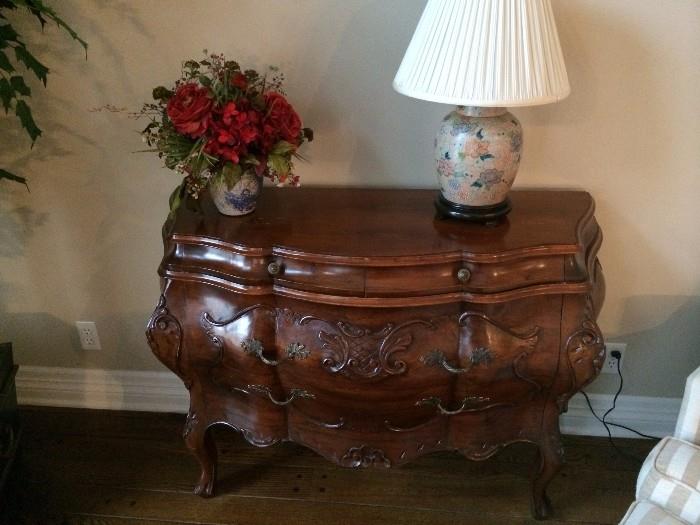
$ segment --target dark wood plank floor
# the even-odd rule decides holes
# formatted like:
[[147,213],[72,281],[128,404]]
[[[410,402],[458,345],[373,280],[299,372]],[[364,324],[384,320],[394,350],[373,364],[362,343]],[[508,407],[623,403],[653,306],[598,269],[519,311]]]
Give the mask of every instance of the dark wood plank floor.
[[[306,525],[315,524],[359,525],[389,524],[436,525],[459,524],[536,524],[529,516],[528,498],[533,449],[526,445],[514,445],[488,461],[475,463],[451,453],[438,453],[398,469],[357,471],[338,468],[308,450],[289,443],[265,449],[253,448],[227,428],[215,431],[220,453],[218,496],[207,501],[190,494],[199,469],[180,438],[184,415],[36,408],[23,407],[25,429],[22,455],[9,490],[5,522],[15,524],[99,524],[103,525],[166,524]],[[603,438],[566,437],[567,464],[552,484],[549,492],[556,512],[551,524],[617,524],[634,495],[634,485],[640,462],[616,453]],[[627,453],[643,458],[654,443],[641,440],[618,440],[619,446]]]

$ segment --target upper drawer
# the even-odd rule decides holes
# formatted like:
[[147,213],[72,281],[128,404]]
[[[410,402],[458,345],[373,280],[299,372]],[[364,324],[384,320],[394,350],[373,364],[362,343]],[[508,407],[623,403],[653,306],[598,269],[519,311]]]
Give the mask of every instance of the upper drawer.
[[273,279],[275,285],[318,293],[355,296],[363,296],[365,283],[365,268],[324,262],[315,262],[284,257],[273,257],[272,261],[268,266],[268,272]]
[[319,260],[315,262],[280,255],[273,258],[273,276],[275,284],[289,288],[345,295],[372,297],[428,296],[463,291],[477,293],[501,292],[536,285],[566,282],[564,271],[566,258],[562,256],[531,257],[495,262],[465,262],[447,254],[442,261],[435,261],[396,260],[383,262],[376,259],[361,267],[358,261],[323,262]]
[[548,250],[536,250],[530,253],[502,253],[488,256],[454,253],[393,257],[350,257],[305,253],[282,248],[243,250],[207,242],[199,243],[195,240],[173,238],[161,267],[161,275],[207,281],[226,287],[232,287],[242,293],[268,294],[275,290],[344,297],[357,297],[366,299],[450,296],[457,299],[459,293],[478,294],[495,294],[537,286],[541,287],[584,282],[588,280],[589,259],[594,259],[599,242],[593,242],[586,253],[552,253]]

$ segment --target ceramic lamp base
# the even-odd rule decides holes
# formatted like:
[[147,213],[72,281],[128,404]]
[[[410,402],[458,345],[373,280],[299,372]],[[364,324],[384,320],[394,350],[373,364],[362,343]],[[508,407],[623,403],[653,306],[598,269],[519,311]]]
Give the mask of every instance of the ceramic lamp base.
[[504,201],[493,205],[477,206],[464,205],[455,203],[444,198],[442,194],[439,194],[435,201],[435,206],[438,218],[445,219],[449,218],[482,223],[495,223],[500,221],[511,209],[510,199],[506,197]]
[[436,204],[439,215],[458,219],[481,222],[489,222],[508,213],[510,209],[507,196],[515,178],[520,161],[522,144],[522,129],[517,119],[504,108],[460,106],[445,117],[437,134],[435,144],[435,157],[437,176],[442,193]]

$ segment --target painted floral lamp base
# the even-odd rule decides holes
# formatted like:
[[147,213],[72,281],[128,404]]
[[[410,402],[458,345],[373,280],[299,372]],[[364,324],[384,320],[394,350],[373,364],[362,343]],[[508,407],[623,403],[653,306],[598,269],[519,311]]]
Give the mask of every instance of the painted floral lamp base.
[[482,222],[496,221],[510,211],[510,202],[507,196],[515,178],[520,162],[522,146],[522,129],[518,120],[504,108],[472,107],[460,106],[445,117],[436,138],[435,145],[436,170],[441,193],[435,203],[439,216]]

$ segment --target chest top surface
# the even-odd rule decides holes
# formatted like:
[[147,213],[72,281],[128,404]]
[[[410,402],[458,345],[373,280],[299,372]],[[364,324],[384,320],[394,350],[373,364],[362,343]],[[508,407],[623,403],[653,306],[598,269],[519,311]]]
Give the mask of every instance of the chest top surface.
[[586,191],[512,191],[513,210],[499,225],[491,226],[435,218],[433,208],[434,190],[323,188],[280,189],[266,188],[255,212],[245,217],[229,217],[219,214],[207,196],[195,205],[185,203],[164,227],[165,253],[159,272],[163,277],[201,281],[241,293],[261,295],[270,293],[345,305],[338,296],[373,298],[364,302],[380,305],[395,304],[380,298],[431,296],[424,301],[497,300],[496,294],[515,289],[522,293],[551,293],[584,291],[592,284],[596,253],[602,238],[593,214],[595,204]]
[[580,191],[553,191],[529,190],[512,192],[513,210],[499,226],[487,226],[451,220],[439,220],[434,217],[433,201],[434,190],[416,190],[332,188],[266,188],[255,212],[248,216],[233,218],[219,214],[209,198],[202,198],[199,211],[182,206],[166,235],[214,240],[237,249],[270,252],[274,247],[312,254],[325,254],[342,257],[393,257],[444,254],[454,252],[477,255],[519,251],[538,247],[554,253],[576,253],[583,241],[583,230],[593,213],[594,204],[590,194]]

